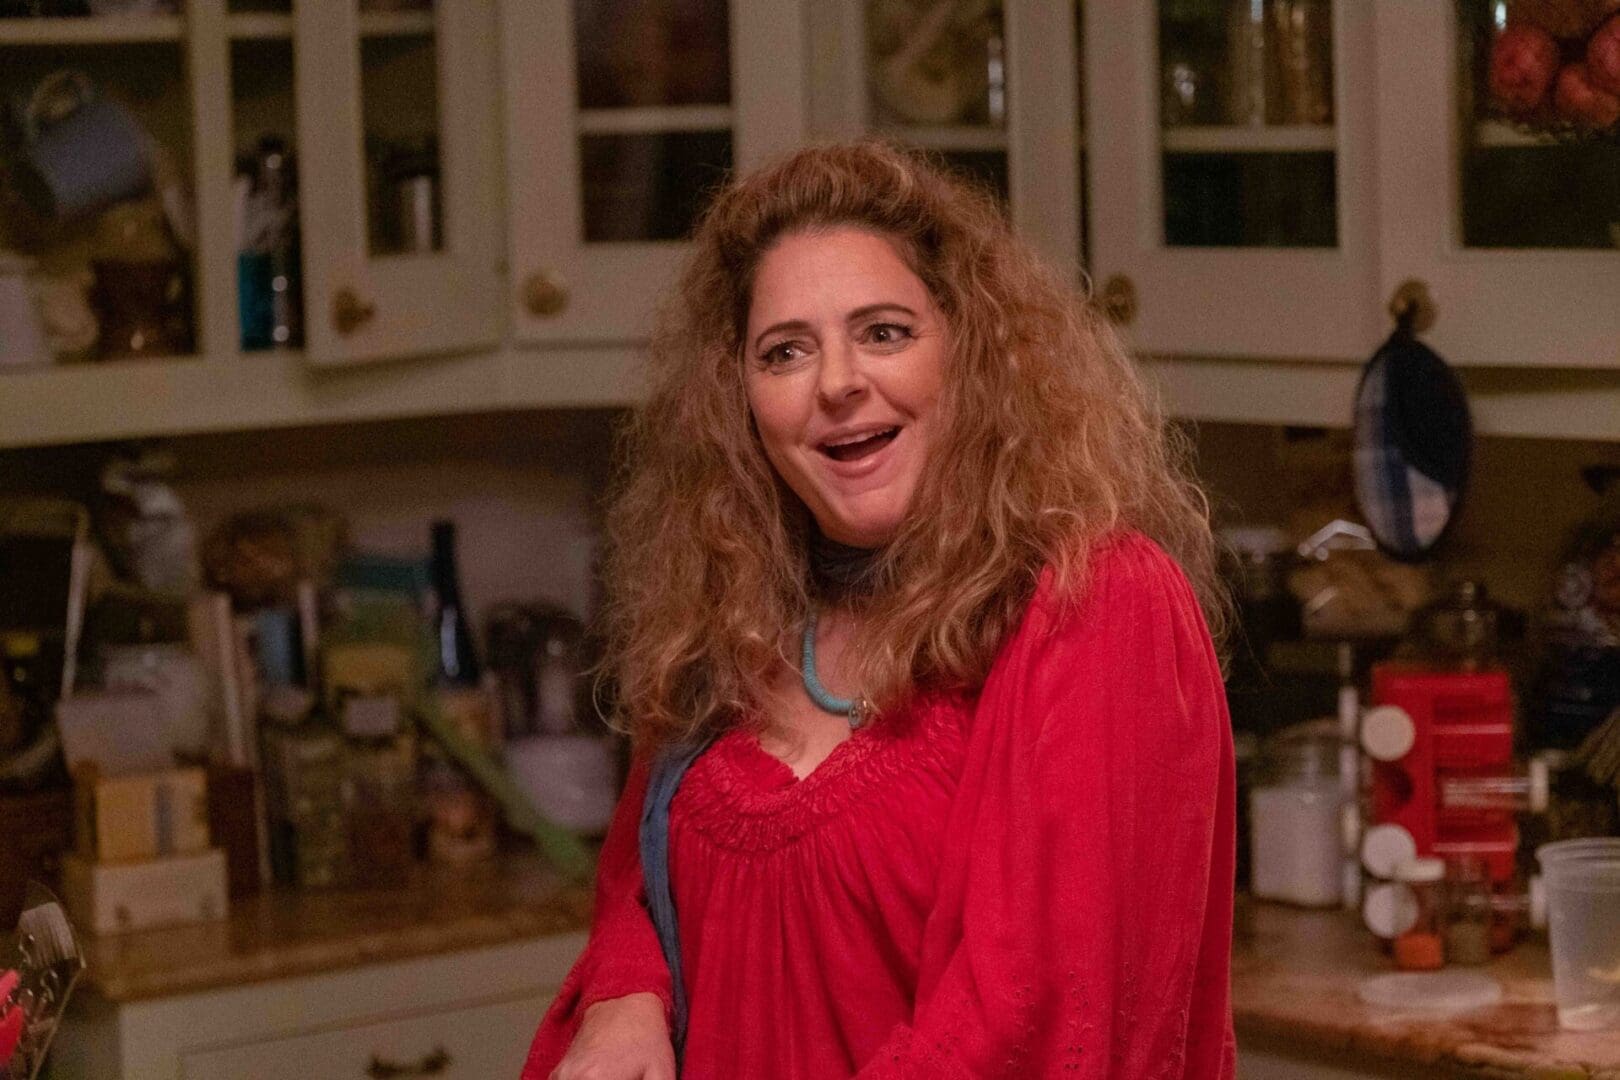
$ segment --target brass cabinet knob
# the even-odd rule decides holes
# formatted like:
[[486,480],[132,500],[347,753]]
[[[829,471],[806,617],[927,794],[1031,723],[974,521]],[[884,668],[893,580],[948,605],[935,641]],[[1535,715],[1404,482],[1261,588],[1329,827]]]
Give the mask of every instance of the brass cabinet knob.
[[1133,280],[1126,274],[1113,274],[1106,279],[1097,295],[1097,302],[1107,318],[1116,325],[1127,326],[1133,322],[1138,312],[1138,293]]
[[399,1063],[385,1059],[373,1054],[364,1075],[375,1080],[394,1080],[398,1078],[438,1076],[443,1075],[452,1063],[451,1057],[441,1045],[436,1047],[414,1063]]
[[547,271],[538,271],[528,276],[524,284],[523,297],[525,306],[532,315],[545,318],[553,317],[565,311],[569,301],[569,292],[559,277]]
[[376,309],[375,304],[364,301],[352,288],[342,288],[333,296],[332,314],[333,325],[339,334],[346,336],[351,334],[375,317]]
[[1426,282],[1419,279],[1407,279],[1398,286],[1388,302],[1388,312],[1398,323],[1410,316],[1412,331],[1419,333],[1425,332],[1434,326],[1438,312]]

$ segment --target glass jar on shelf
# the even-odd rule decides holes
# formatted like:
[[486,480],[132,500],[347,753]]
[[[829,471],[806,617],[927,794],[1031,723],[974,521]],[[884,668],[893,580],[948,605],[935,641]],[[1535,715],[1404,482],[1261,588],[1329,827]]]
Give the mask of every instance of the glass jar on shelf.
[[1493,928],[1499,917],[1494,906],[1491,886],[1486,876],[1484,864],[1479,859],[1460,858],[1447,864],[1446,908],[1445,913],[1445,956],[1449,962],[1468,965],[1483,964],[1489,960],[1493,952]]
[[1445,965],[1446,955],[1443,933],[1445,864],[1440,858],[1418,857],[1406,861],[1396,868],[1394,881],[1410,890],[1413,916],[1409,926],[1393,939],[1393,955],[1397,966],[1402,969],[1416,971],[1437,969]]

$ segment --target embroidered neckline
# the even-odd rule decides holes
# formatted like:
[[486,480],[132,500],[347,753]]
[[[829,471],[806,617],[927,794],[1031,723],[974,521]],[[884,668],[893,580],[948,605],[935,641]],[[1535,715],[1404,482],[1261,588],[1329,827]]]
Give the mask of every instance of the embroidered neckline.
[[865,805],[900,776],[933,774],[953,787],[965,747],[972,702],[957,698],[932,697],[895,711],[854,732],[808,775],[797,779],[788,765],[761,747],[756,732],[743,726],[723,734],[695,764],[676,797],[673,810],[680,820],[718,845],[732,849],[764,852],[782,848],[856,807]]

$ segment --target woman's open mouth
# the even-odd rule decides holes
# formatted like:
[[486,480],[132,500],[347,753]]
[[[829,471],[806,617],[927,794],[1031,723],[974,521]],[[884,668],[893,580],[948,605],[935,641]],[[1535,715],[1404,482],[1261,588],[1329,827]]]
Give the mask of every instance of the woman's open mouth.
[[835,461],[844,462],[856,461],[874,454],[890,443],[898,435],[900,428],[896,426],[827,441],[817,445],[820,451]]

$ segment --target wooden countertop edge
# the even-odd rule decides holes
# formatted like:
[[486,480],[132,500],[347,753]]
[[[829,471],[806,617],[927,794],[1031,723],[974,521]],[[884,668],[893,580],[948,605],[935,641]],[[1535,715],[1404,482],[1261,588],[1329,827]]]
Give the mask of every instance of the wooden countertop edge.
[[1408,1032],[1390,1033],[1366,1026],[1334,1025],[1252,1011],[1233,1011],[1240,1048],[1257,1037],[1268,1046],[1302,1050],[1325,1060],[1336,1058],[1393,1066],[1445,1067],[1447,1074],[1481,1080],[1620,1080],[1620,1067],[1526,1061],[1520,1052],[1478,1043],[1443,1046],[1414,1041]]
[[1290,982],[1288,973],[1254,970],[1234,974],[1234,1024],[1241,1048],[1247,1041],[1258,1041],[1274,1049],[1296,1050],[1324,1060],[1343,1058],[1399,1067],[1421,1066],[1445,1070],[1445,1074],[1481,1080],[1620,1080],[1620,1052],[1601,1061],[1562,1053],[1555,1054],[1532,1044],[1549,1036],[1545,1031],[1522,1031],[1519,1026],[1527,1012],[1549,1012],[1550,1005],[1522,1000],[1510,990],[1501,1004],[1469,1012],[1437,1014],[1430,1018],[1415,1012],[1391,1013],[1385,1018],[1369,1018],[1357,1008],[1343,1010],[1342,1019],[1325,1018],[1321,999],[1301,985],[1297,1008],[1268,1007],[1244,1002],[1245,991],[1254,992],[1256,982]]
[[125,1004],[317,975],[377,964],[397,963],[575,933],[590,926],[592,890],[532,878],[505,883],[511,893],[471,895],[459,900],[413,888],[396,894],[358,892],[303,896],[287,892],[248,899],[223,921],[84,939],[87,967],[80,986],[112,1004]]
[[373,964],[401,962],[472,949],[498,946],[586,929],[589,921],[542,918],[522,927],[511,927],[509,919],[492,916],[470,920],[462,925],[434,927],[420,932],[393,930],[297,946],[270,957],[236,956],[202,964],[182,972],[119,974],[97,979],[87,968],[86,985],[109,1002],[123,1004],[245,986],[284,979],[318,975]]

